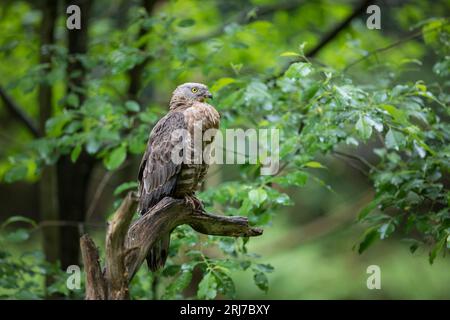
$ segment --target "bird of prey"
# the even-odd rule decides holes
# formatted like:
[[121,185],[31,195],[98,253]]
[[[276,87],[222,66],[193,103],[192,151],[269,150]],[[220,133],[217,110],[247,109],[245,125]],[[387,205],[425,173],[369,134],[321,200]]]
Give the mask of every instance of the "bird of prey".
[[[216,109],[206,102],[212,95],[206,85],[198,83],[185,83],[174,89],[169,106],[169,111],[154,127],[150,134],[146,150],[141,162],[138,176],[139,186],[139,203],[138,210],[142,216],[152,207],[165,197],[181,198],[191,202],[196,199],[193,195],[205,178],[208,168],[204,158],[199,162],[191,161],[173,162],[172,152],[189,153],[185,151],[176,149],[180,141],[174,138],[172,133],[177,130],[184,130],[192,135],[195,125],[201,124],[202,133],[209,129],[219,129],[220,116]],[[168,253],[170,238],[170,233],[162,237],[150,250],[147,256],[147,263],[150,270],[155,271],[164,266]],[[207,142],[202,142],[201,148],[205,149]],[[198,201],[193,205],[199,205]],[[214,137],[209,140],[210,144]]]

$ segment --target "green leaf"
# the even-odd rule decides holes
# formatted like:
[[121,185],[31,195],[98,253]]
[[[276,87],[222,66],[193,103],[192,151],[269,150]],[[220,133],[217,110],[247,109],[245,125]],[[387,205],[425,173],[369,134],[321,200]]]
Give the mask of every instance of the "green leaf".
[[294,185],[298,187],[303,187],[306,183],[308,178],[308,174],[302,171],[297,171],[289,173],[285,176],[281,176],[275,177],[272,181],[276,183],[278,183],[285,187],[290,187],[288,186]]
[[230,238],[226,237],[225,238],[221,238],[219,242],[219,248],[225,252],[229,254],[232,254],[236,252],[236,243],[234,238]]
[[359,144],[359,142],[354,138],[350,136],[348,138],[347,136],[345,143],[346,141],[347,146],[348,145],[358,146]]
[[178,26],[182,28],[189,27],[193,26],[195,24],[195,20],[193,19],[185,19],[181,20],[178,24]]
[[258,271],[257,270],[254,274],[254,281],[257,286],[263,291],[267,293],[269,287],[268,286],[268,279],[265,273]]
[[248,199],[244,199],[244,201],[243,201],[239,211],[242,215],[248,215],[250,212],[252,208],[252,204],[250,200]]
[[299,57],[300,55],[300,54],[295,52],[289,51],[285,52],[284,52],[280,54],[280,56],[285,57]]
[[427,88],[425,84],[420,82],[417,82],[415,85],[415,86],[418,90],[422,92],[426,92],[427,90]]
[[162,273],[164,277],[170,277],[174,276],[181,270],[181,266],[179,265],[169,265],[165,267]]
[[66,102],[68,106],[75,107],[75,108],[79,106],[79,99],[78,95],[74,94],[75,93],[69,93],[66,98]]
[[438,46],[439,44],[439,34],[442,30],[442,28],[446,23],[445,19],[437,19],[430,22],[423,26],[422,31],[422,33],[425,43],[429,45]]
[[305,77],[311,73],[312,71],[311,65],[308,63],[301,62],[297,62],[290,65],[288,69],[285,73],[285,76],[289,78],[301,78]]
[[232,83],[235,83],[236,81],[234,78],[226,77],[222,78],[221,78],[216,81],[211,88],[212,93],[213,92],[217,92],[224,87],[227,86]]
[[320,88],[321,86],[318,84],[320,83],[315,83],[305,90],[302,96],[302,101],[306,102],[310,100],[310,99],[314,97]]
[[360,117],[355,126],[356,129],[358,133],[362,139],[366,140],[370,138],[372,134],[372,127],[367,120],[366,117]]
[[113,170],[117,168],[125,161],[127,153],[127,150],[126,145],[121,145],[108,154],[104,159],[104,164],[108,170]]
[[21,180],[25,179],[27,175],[28,171],[28,167],[22,164],[18,164],[16,165],[15,165],[11,168],[5,173],[4,178],[5,182],[10,183]]
[[272,98],[269,92],[269,88],[265,83],[258,81],[252,81],[246,88],[245,95],[244,97],[247,105],[255,105],[259,106],[263,105],[269,107],[271,106],[271,102]]
[[351,99],[351,93],[348,86],[344,86],[340,87],[338,86],[334,86],[335,89],[339,95],[341,97],[346,101],[352,100]]
[[399,132],[396,131],[392,129],[389,129],[388,133],[386,135],[385,139],[386,147],[392,149],[393,149],[398,151],[400,147],[404,146],[406,141],[405,140],[405,136]]
[[134,181],[129,181],[131,182],[127,182],[123,183],[117,187],[114,191],[114,195],[116,196],[123,192],[127,190],[134,189],[138,187],[138,183]]
[[90,154],[94,154],[99,150],[101,146],[101,142],[99,141],[94,137],[90,137],[87,142],[86,145],[86,151]]
[[429,254],[429,263],[432,264],[437,256],[443,249],[447,241],[447,235],[446,235],[440,239],[435,245]]
[[381,108],[388,112],[388,113],[395,121],[399,123],[406,124],[408,123],[407,118],[407,117],[403,111],[391,105],[388,105],[385,104],[381,105]]
[[283,158],[289,154],[293,153],[298,147],[299,141],[299,137],[297,136],[293,136],[285,140],[281,147],[281,149],[279,155],[282,159]]
[[367,217],[369,213],[373,211],[384,199],[384,197],[378,197],[374,199],[371,202],[361,210],[358,215],[358,221],[360,221]]
[[146,147],[146,143],[147,135],[143,136],[139,135],[132,135],[128,141],[128,144],[129,152],[133,154],[141,154],[145,151]]
[[216,278],[218,285],[218,292],[232,299],[234,299],[236,294],[236,289],[233,281],[231,277],[226,273],[220,270],[216,270],[215,272]]
[[406,243],[409,245],[409,249],[412,255],[413,254],[414,254],[421,245],[423,245],[423,243],[422,242],[417,240],[418,239],[408,238],[406,238],[401,240],[401,241]]
[[255,267],[260,271],[266,273],[270,273],[274,271],[274,267],[272,265],[268,264],[256,264]]
[[64,126],[72,119],[72,116],[68,113],[63,113],[59,115],[58,115],[47,120],[45,127],[46,127],[46,132],[48,136],[53,137],[57,137],[61,135],[63,131]]
[[380,239],[385,239],[391,234],[395,231],[395,225],[391,221],[381,225],[378,230],[378,231],[380,235]]
[[190,283],[192,279],[192,272],[195,265],[196,264],[183,264],[181,267],[181,272],[178,278],[174,281],[167,287],[165,292],[163,296],[163,298],[168,299],[173,299],[177,293],[181,293],[181,291],[185,289]]
[[378,230],[379,226],[375,226],[367,230],[364,235],[362,240],[359,245],[358,252],[360,254],[362,253],[378,239],[379,239],[379,234]]
[[5,237],[7,241],[14,242],[21,242],[25,241],[29,239],[29,233],[27,230],[23,229],[18,229],[6,235],[8,236]]
[[142,62],[146,58],[147,54],[142,52],[137,48],[132,47],[123,45],[118,48],[118,49],[110,51],[108,58],[108,62],[110,66],[110,72],[113,74],[118,74],[127,70],[131,69],[136,65]]
[[301,54],[302,55],[304,56],[305,55],[304,52],[305,46],[306,46],[308,42],[304,41],[306,42],[302,42],[299,46],[299,50]]
[[305,167],[314,168],[327,168],[320,163],[315,161],[311,161],[304,164]]
[[140,107],[138,103],[135,101],[130,100],[125,103],[125,105],[126,109],[133,112],[138,112],[140,111]]
[[197,296],[201,299],[213,299],[216,297],[217,293],[217,282],[215,276],[210,272],[209,272],[205,274],[203,278],[200,282],[198,286]]
[[445,59],[435,64],[433,68],[433,72],[439,76],[442,77],[446,77],[450,75],[450,56],[447,56]]
[[249,193],[249,199],[254,205],[258,207],[266,200],[268,196],[266,191],[264,189],[260,188],[259,189],[251,190]]
[[139,120],[140,120],[145,123],[151,124],[155,123],[158,119],[158,115],[153,112],[149,110],[145,111],[144,109],[144,111],[139,113],[138,116]]
[[293,201],[291,201],[290,197],[286,194],[285,193],[281,193],[275,200],[275,203],[285,206],[293,205]]
[[71,155],[71,160],[74,164],[78,158],[80,154],[82,149],[82,145],[80,144],[79,144],[72,150]]
[[377,121],[376,121],[370,117],[369,116],[365,116],[364,118],[367,123],[377,131],[380,132],[384,131],[383,130],[383,124]]
[[423,148],[415,139],[413,143],[414,149],[421,158],[424,158],[426,156],[426,152],[424,148]]

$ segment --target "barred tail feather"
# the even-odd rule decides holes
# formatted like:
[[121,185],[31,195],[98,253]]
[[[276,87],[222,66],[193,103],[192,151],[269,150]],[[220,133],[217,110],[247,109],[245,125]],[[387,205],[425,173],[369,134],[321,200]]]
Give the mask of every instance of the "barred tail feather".
[[148,267],[152,272],[154,272],[164,267],[168,254],[169,247],[170,243],[170,234],[167,234],[157,241],[149,251],[146,259]]

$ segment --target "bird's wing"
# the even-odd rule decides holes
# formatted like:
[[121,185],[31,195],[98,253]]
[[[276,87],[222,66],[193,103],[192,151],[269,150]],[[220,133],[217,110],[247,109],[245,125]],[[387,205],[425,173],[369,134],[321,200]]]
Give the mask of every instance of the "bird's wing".
[[172,133],[178,129],[186,129],[186,125],[184,115],[180,112],[171,112],[161,119],[155,126],[150,135],[146,151],[141,162],[138,176],[139,184],[139,212],[144,215],[149,208],[153,206],[166,196],[171,196],[175,189],[178,173],[180,172],[182,164],[172,161],[172,152],[180,140],[176,140],[172,137]]

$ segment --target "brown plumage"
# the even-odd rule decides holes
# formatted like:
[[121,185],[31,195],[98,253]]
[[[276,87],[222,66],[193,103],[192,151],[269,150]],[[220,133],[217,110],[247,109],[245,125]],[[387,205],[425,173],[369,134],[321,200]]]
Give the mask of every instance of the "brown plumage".
[[[138,176],[139,184],[139,212],[143,215],[153,206],[166,196],[189,199],[195,192],[206,176],[208,165],[203,161],[197,164],[184,161],[180,163],[174,162],[172,158],[172,152],[180,152],[180,156],[185,157],[189,154],[183,154],[183,150],[179,151],[180,139],[174,139],[172,133],[176,130],[185,130],[190,133],[192,138],[194,130],[194,124],[201,120],[202,126],[202,133],[209,129],[219,129],[220,115],[214,107],[205,102],[205,98],[212,98],[211,94],[205,85],[196,83],[186,83],[176,88],[172,95],[169,112],[156,124],[150,134],[146,150],[141,162]],[[166,234],[150,250],[147,257],[147,264],[153,272],[164,266],[168,253],[170,234]],[[203,143],[201,152],[207,146]]]

